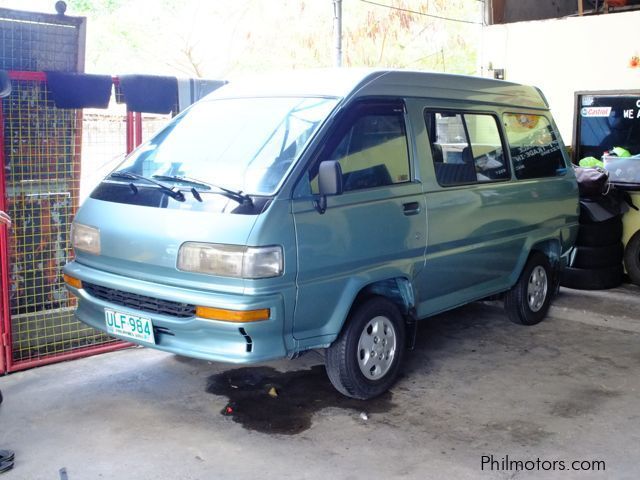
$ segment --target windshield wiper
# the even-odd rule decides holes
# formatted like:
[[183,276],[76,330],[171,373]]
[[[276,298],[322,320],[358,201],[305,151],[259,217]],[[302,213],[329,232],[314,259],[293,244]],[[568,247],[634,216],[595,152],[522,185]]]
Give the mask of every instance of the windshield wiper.
[[[239,191],[233,190],[214,184],[209,183],[204,181],[187,177],[175,175],[153,175],[153,178],[160,180],[177,181],[199,188],[209,190],[213,188],[219,190],[219,193],[241,204],[245,205],[252,206],[253,202],[250,196]],[[202,201],[196,189],[192,188],[192,192],[194,196],[198,201]]]
[[[134,180],[141,180],[151,184],[155,185],[164,193],[178,201],[182,202],[185,201],[185,197],[183,193],[178,189],[174,187],[170,187],[157,181],[138,174],[131,172],[121,171],[112,172],[109,176],[111,178],[116,178]],[[133,188],[135,193],[138,189]]]

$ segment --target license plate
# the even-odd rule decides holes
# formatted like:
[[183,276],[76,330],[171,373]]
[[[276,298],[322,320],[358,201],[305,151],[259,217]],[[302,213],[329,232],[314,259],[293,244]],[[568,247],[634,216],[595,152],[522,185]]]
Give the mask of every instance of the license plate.
[[121,336],[148,343],[155,344],[155,341],[152,323],[150,319],[108,309],[105,309],[105,318],[107,330],[110,333]]

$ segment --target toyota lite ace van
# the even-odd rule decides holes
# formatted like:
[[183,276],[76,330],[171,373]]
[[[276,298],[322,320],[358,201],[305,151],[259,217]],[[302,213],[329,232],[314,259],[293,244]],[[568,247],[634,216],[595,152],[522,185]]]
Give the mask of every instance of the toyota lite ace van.
[[134,343],[200,359],[245,364],[298,355],[312,349],[323,349],[329,378],[340,393],[367,400],[390,388],[398,375],[406,345],[411,341],[416,321],[485,297],[503,298],[507,317],[526,326],[542,321],[557,288],[558,274],[577,233],[578,193],[574,174],[543,94],[536,88],[483,78],[403,71],[355,71],[347,69],[292,73],[225,85],[172,120],[165,128],[131,154],[99,184],[77,213],[71,233],[76,258],[63,269],[69,290],[78,298],[77,317],[88,325]]

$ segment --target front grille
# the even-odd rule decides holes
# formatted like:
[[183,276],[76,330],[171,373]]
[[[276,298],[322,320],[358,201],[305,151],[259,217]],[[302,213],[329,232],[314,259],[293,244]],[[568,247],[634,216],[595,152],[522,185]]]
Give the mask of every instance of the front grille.
[[83,281],[83,289],[90,295],[101,300],[141,311],[183,318],[194,317],[196,312],[196,306],[179,302],[169,301],[118,290],[86,282]]

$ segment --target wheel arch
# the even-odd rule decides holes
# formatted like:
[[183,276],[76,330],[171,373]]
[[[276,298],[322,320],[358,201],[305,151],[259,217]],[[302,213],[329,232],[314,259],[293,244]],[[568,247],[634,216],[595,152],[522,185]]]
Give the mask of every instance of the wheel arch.
[[369,278],[355,287],[347,297],[343,299],[341,307],[335,313],[336,317],[333,323],[335,336],[334,339],[338,337],[345,327],[352,312],[359,306],[367,300],[373,297],[377,296],[385,298],[389,300],[397,306],[401,315],[406,319],[412,319],[415,311],[415,298],[413,286],[408,277],[401,274],[395,275],[391,272],[387,272],[388,275],[375,278]]
[[523,250],[516,267],[511,275],[509,284],[511,288],[517,283],[528,261],[535,252],[541,253],[547,257],[557,276],[561,265],[562,243],[560,239],[550,238],[533,243],[528,250]]
[[415,309],[415,297],[412,284],[408,278],[399,276],[375,281],[363,286],[357,294],[354,299],[347,315],[345,322],[350,312],[364,301],[373,296],[379,296],[387,298],[397,306],[401,314],[405,316],[412,316]]
[[531,248],[527,259],[535,252],[537,251],[544,254],[549,260],[552,265],[557,265],[560,260],[561,254],[561,241],[558,239],[549,239],[547,240],[541,241],[534,244]]

